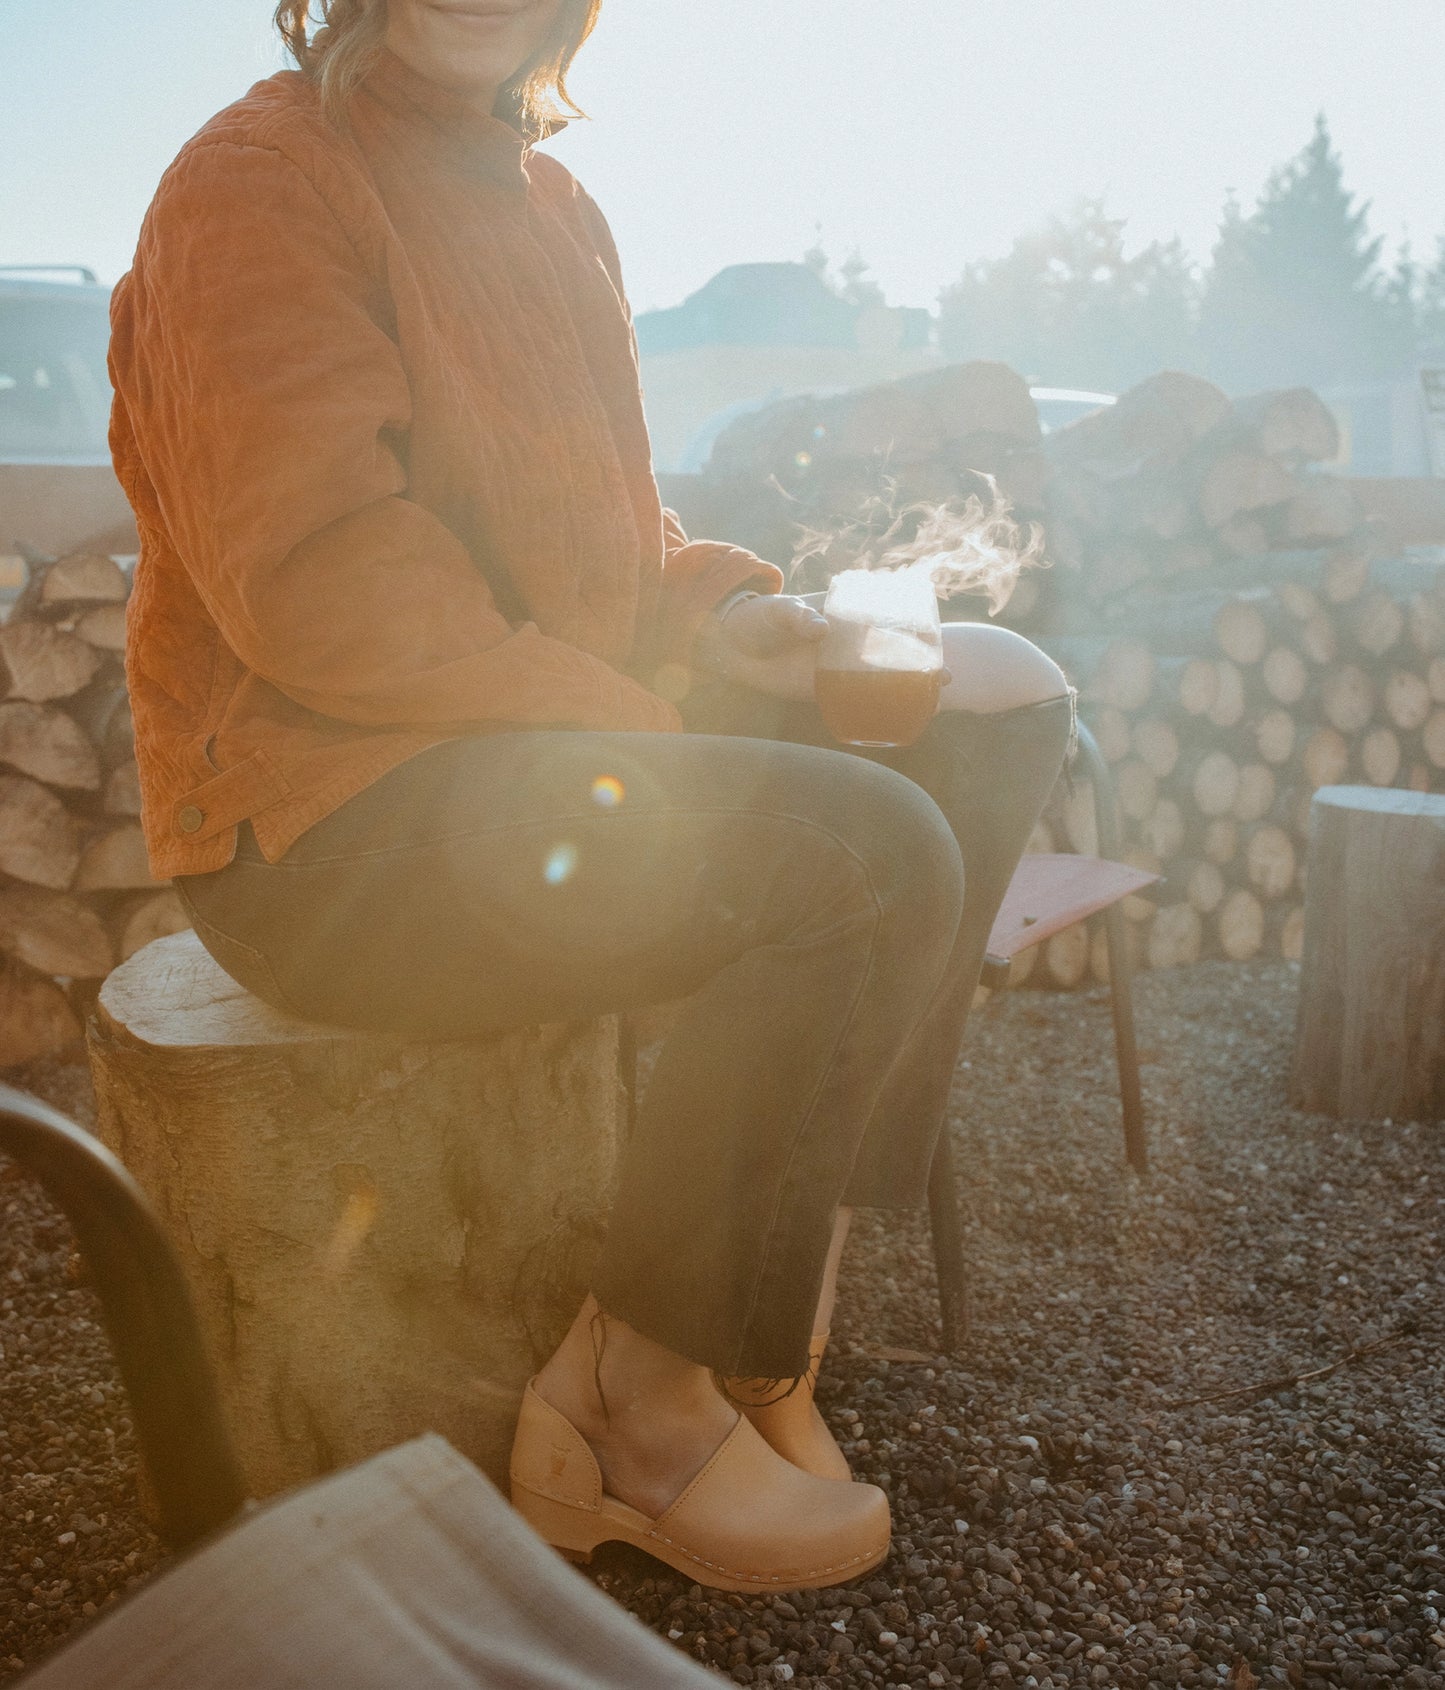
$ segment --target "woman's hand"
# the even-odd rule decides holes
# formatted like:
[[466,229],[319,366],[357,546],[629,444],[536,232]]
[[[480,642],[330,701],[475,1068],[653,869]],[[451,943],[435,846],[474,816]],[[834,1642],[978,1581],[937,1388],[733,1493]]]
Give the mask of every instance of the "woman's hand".
[[705,624],[697,638],[694,654],[698,666],[734,682],[777,697],[804,701],[812,699],[818,645],[827,631],[826,617],[799,598],[782,595],[760,595],[726,602]]

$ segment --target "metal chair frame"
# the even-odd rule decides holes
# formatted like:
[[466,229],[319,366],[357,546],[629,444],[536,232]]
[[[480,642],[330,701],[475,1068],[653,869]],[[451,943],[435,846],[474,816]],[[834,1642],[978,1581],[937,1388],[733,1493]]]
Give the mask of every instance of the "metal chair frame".
[[159,1535],[175,1550],[191,1546],[233,1520],[247,1500],[239,1459],[223,1418],[218,1392],[187,1285],[154,1209],[125,1167],[95,1139],[36,1098],[0,1085],[0,1150],[40,1183],[70,1222],[99,1299],[155,1502]]
[[[932,1243],[939,1293],[943,1352],[955,1353],[966,1338],[969,1326],[967,1278],[953,1148],[946,1123],[941,1131],[930,1171],[928,1194]],[[1126,1156],[1128,1163],[1141,1178],[1148,1173],[1148,1153],[1144,1122],[1132,997],[1132,969],[1123,914],[1118,901],[1103,910]],[[1120,831],[1114,788],[1108,765],[1087,725],[1078,722],[1078,752],[1094,795],[1099,856],[1117,861],[1120,850]]]

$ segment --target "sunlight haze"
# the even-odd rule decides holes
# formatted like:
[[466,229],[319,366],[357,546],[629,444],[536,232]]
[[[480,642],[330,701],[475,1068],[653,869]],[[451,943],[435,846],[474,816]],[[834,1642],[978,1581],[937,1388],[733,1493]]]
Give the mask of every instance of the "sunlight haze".
[[[1352,190],[1373,202],[1372,227],[1394,246],[1407,235],[1422,258],[1445,232],[1445,174],[1438,169],[1440,92],[1445,80],[1445,15],[1436,0],[1316,4],[1300,0],[1213,0],[1207,10],[1154,0],[900,0],[730,1],[725,7],[666,0],[607,0],[600,29],[575,66],[573,90],[592,116],[550,144],[599,200],[617,232],[635,308],[674,304],[729,262],[797,258],[818,239],[836,262],[859,249],[894,303],[929,305],[970,259],[1002,253],[1016,235],[1084,196],[1100,196],[1128,223],[1130,246],[1179,235],[1195,259],[1207,257],[1227,193],[1251,205],[1271,167],[1300,150],[1319,110],[1327,114]],[[264,0],[208,0],[205,8],[150,8],[129,0],[0,0],[0,55],[7,93],[0,116],[0,262],[86,262],[111,281],[127,266],[144,208],[166,163],[204,119],[281,63]]]

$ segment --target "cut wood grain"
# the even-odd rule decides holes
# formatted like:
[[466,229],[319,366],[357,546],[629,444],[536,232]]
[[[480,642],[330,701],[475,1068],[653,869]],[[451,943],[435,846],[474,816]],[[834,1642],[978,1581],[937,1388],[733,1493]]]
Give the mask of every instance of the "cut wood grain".
[[157,884],[150,874],[142,830],[137,823],[123,822],[105,829],[86,842],[74,880],[75,890],[87,892],[108,891],[127,891],[152,887]]
[[16,701],[0,704],[0,763],[41,783],[71,791],[97,791],[101,783],[99,760],[92,744],[72,717],[59,707]]
[[59,892],[70,887],[80,860],[80,829],[62,802],[45,787],[25,777],[0,775],[0,872],[27,883]]
[[82,1036],[81,1025],[63,991],[54,981],[11,960],[0,960],[0,1070],[65,1054],[79,1045]]
[[0,628],[0,698],[42,703],[71,697],[87,685],[101,665],[101,656],[80,638],[39,621],[13,621]]
[[1293,1075],[1294,1099],[1304,1109],[1346,1118],[1435,1121],[1445,1117],[1445,902],[1445,797],[1351,786],[1333,786],[1316,793],[1312,813],[1304,947]]
[[0,886],[0,950],[44,975],[83,979],[101,978],[108,973],[115,960],[110,940],[99,915],[83,901],[69,895],[17,882]]

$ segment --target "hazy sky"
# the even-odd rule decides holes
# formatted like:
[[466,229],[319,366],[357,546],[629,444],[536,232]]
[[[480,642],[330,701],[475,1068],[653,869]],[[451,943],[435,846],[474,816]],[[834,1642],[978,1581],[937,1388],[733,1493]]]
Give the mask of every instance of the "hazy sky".
[[[1431,254],[1445,227],[1445,3],[1437,0],[798,0],[606,0],[602,25],[575,68],[574,90],[594,117],[551,144],[600,201],[616,228],[636,308],[675,303],[729,261],[798,258],[816,236],[838,260],[859,247],[896,303],[929,304],[970,258],[1002,252],[1016,234],[1083,195],[1100,195],[1129,222],[1131,245],[1178,233],[1195,256],[1207,255],[1226,193],[1252,203],[1269,169],[1306,142],[1317,110],[1328,114],[1353,190],[1373,200],[1375,230]],[[265,0],[0,0],[0,262],[84,261],[112,280],[127,266],[143,209],[166,162],[204,119],[278,64]]]

